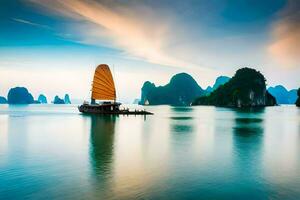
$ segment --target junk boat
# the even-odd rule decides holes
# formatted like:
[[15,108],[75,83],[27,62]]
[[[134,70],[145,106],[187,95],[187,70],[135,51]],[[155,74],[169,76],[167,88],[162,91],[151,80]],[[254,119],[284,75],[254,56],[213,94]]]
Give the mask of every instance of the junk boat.
[[[122,115],[150,115],[154,113],[143,110],[136,110],[132,111],[128,109],[121,109],[120,107],[121,103],[116,102],[116,91],[114,82],[112,74],[108,65],[102,64],[97,66],[94,74],[92,86],[91,103],[85,102],[81,105],[78,108],[81,113],[91,114],[95,114]],[[102,101],[97,103],[96,100]]]

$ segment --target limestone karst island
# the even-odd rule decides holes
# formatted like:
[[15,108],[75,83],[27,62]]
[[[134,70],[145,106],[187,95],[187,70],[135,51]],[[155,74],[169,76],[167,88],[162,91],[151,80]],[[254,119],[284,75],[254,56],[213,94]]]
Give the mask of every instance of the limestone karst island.
[[192,102],[192,105],[210,105],[230,107],[254,107],[269,106],[273,106],[277,104],[275,97],[270,94],[267,90],[266,85],[266,80],[264,76],[259,72],[254,69],[247,68],[243,68],[238,70],[232,78],[226,83],[218,88],[207,96],[203,96],[196,99]]
[[300,199],[300,36],[300,0],[144,0],[0,0],[0,200],[38,199],[79,200],[187,200],[296,200]]

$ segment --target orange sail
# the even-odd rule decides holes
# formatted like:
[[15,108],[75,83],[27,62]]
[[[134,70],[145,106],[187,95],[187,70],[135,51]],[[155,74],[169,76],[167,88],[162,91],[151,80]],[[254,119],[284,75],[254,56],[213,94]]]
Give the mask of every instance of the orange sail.
[[116,99],[116,92],[114,83],[112,75],[108,65],[104,64],[101,64],[96,68],[93,80],[92,89],[92,99],[97,100],[111,100],[115,101]]

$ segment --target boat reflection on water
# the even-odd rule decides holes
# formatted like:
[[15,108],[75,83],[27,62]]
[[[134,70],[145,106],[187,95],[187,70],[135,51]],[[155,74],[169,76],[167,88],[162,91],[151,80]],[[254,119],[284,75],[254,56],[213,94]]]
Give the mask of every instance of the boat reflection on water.
[[113,166],[113,152],[114,146],[115,128],[115,124],[117,116],[113,115],[101,115],[99,116],[89,116],[91,120],[90,139],[90,148],[89,152],[90,156],[91,172],[92,172],[91,177],[92,177],[95,195],[102,198],[109,194],[111,186],[110,181],[111,183],[111,177]]
[[105,174],[105,170],[109,170],[108,164],[109,165],[110,165],[112,161],[113,147],[115,128],[115,126],[116,116],[91,116],[91,120],[90,141],[90,153],[91,161],[93,165],[95,172],[99,175]]

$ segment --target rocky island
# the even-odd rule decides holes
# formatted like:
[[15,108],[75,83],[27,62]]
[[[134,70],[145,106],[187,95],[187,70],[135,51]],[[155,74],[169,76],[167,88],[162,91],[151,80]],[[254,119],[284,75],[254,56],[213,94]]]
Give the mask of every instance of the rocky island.
[[51,102],[54,104],[71,104],[71,102],[69,94],[65,94],[64,99],[59,97],[58,95],[55,96],[53,101]]
[[296,102],[296,106],[299,107],[300,107],[300,87],[297,92],[298,98]]
[[41,94],[40,94],[38,98],[38,102],[42,104],[47,104],[47,99],[45,95]]
[[51,103],[56,104],[65,104],[65,101],[58,96],[56,95],[54,98],[53,102]]
[[272,106],[276,105],[276,99],[267,91],[266,86],[266,80],[264,76],[260,72],[250,68],[243,68],[236,71],[235,75],[226,83],[218,88],[209,95],[207,96],[202,96],[198,98],[193,101],[192,105],[209,105],[229,107],[253,107]]
[[[0,104],[43,104],[47,104],[48,103],[47,98],[44,94],[41,94],[39,95],[37,100],[34,100],[33,95],[29,92],[27,88],[23,87],[14,87],[9,90],[7,97],[7,99],[4,97],[0,96]],[[53,99],[52,103],[57,104],[71,104],[71,102],[69,94],[65,94],[64,99],[60,98],[59,96],[55,96],[54,101]]]
[[274,87],[270,87],[269,86],[268,91],[271,95],[275,97],[278,104],[295,104],[295,103],[297,99],[297,89],[293,89],[288,91],[285,87],[281,85],[278,85]]
[[69,94],[65,94],[64,101],[65,104],[71,104],[71,102]]
[[148,81],[143,84],[140,104],[145,105],[182,105],[182,106],[186,105],[190,105],[193,99],[206,93],[197,83],[193,78],[193,77],[186,73],[180,73],[173,76],[170,81],[167,85],[163,86],[156,87],[155,84]]
[[14,87],[16,88],[11,88],[8,93],[7,98],[7,102],[10,104],[31,104],[35,103],[33,96],[28,92],[27,88],[23,87]]
[[7,99],[4,97],[0,96],[0,104],[7,104]]

